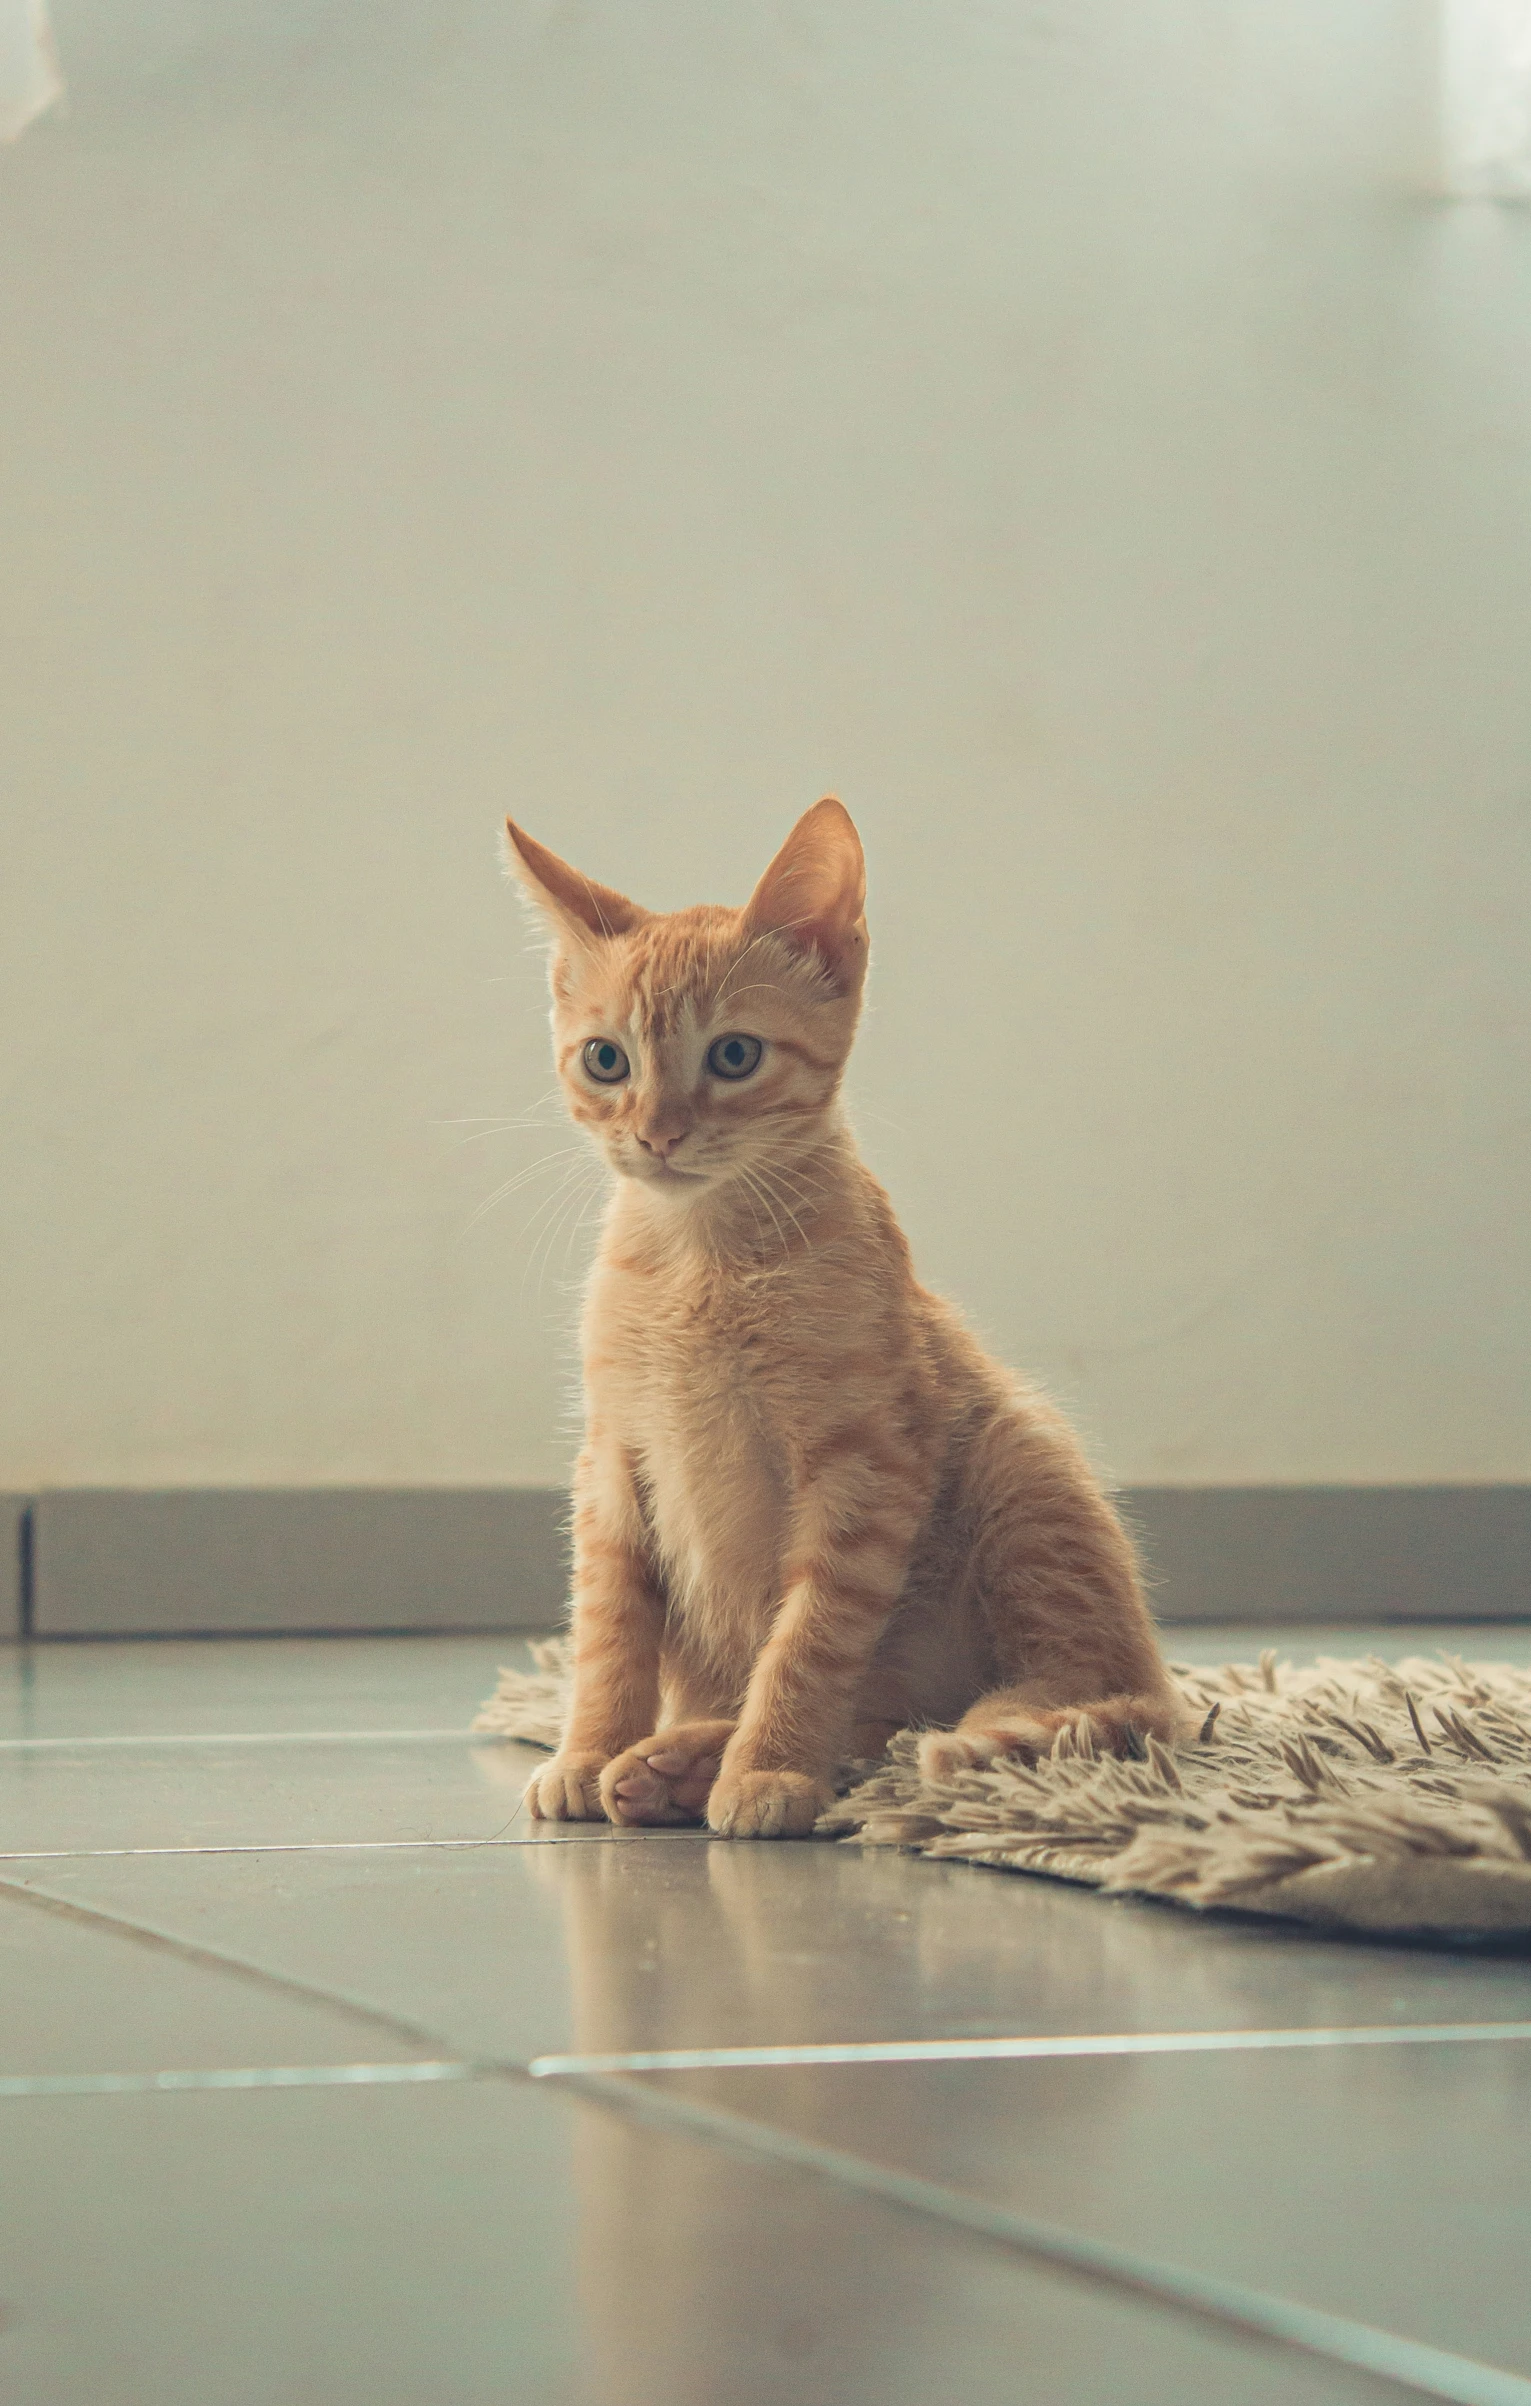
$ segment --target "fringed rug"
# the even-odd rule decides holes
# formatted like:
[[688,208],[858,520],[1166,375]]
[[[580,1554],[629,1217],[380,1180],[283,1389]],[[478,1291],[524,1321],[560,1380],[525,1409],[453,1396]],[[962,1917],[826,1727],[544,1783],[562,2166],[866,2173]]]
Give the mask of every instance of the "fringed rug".
[[[1107,1892],[1148,1894],[1200,1909],[1219,1907],[1369,1933],[1480,1937],[1531,1934],[1531,1670],[1455,1660],[1336,1660],[1296,1669],[1266,1652],[1256,1664],[1172,1668],[1203,1724],[1197,1740],[1169,1751],[1150,1738],[1138,1760],[1097,1754],[1088,1734],[1063,1730],[1051,1752],[1031,1766],[1014,1756],[934,1785],[919,1775],[913,1731],[899,1734],[878,1764],[846,1767],[843,1793],[817,1824],[817,1835],[1085,1883]],[[568,1687],[566,1640],[536,1644],[537,1672],[507,1671],[473,1726],[553,1748],[560,1734]]]

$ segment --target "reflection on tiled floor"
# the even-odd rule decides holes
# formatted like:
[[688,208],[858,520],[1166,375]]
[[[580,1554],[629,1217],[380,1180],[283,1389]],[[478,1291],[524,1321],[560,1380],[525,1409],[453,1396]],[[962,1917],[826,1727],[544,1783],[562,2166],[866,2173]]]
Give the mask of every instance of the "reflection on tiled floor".
[[792,2068],[643,2076],[646,2080],[1031,2214],[1398,2331],[1438,2347],[1484,2355],[1531,2377],[1526,2267],[1531,2241],[1531,2039],[1518,2042],[1065,2061]]
[[[1531,1957],[1355,1944],[1091,1896],[1062,1885],[826,1845],[723,1846],[692,1832],[547,1834],[517,1809],[529,1752],[465,1734],[513,1640],[456,1638],[51,1646],[0,1657],[0,2397],[95,2406],[460,2406],[919,2402],[968,2392],[1064,2401],[1324,2401],[1415,2393],[1531,2406],[1531,2325],[1521,2300],[1531,2223],[1531,2043],[1523,2037],[1298,2049],[625,2073],[600,2105],[540,2058],[1015,2036],[1531,2024]],[[1382,2330],[1357,2344],[1386,2380],[1241,2330],[1238,2299],[1265,2292],[1293,2305]],[[1290,1654],[1449,1651],[1526,1661],[1531,1631],[1294,1631]],[[1036,2221],[1146,2264],[1147,2290],[1063,2275],[1026,2248]],[[1170,1633],[1179,1659],[1253,1658],[1266,1640],[1200,1629]],[[1164,2267],[1223,2291],[1195,2317],[1166,2302]]]

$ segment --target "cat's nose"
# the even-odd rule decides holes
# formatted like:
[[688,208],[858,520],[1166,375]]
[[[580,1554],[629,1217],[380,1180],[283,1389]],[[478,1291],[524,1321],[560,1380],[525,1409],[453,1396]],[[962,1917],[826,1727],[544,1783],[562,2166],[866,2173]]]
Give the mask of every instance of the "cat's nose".
[[661,1160],[666,1160],[673,1153],[689,1132],[687,1124],[674,1120],[661,1120],[652,1123],[647,1132],[637,1131],[637,1142],[644,1151]]

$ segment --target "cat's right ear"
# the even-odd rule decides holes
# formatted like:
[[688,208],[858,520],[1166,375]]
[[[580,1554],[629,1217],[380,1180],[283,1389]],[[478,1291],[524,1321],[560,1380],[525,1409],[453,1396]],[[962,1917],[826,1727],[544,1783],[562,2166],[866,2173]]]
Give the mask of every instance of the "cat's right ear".
[[798,821],[758,884],[743,914],[746,928],[780,933],[796,946],[816,953],[843,994],[857,990],[866,968],[865,867],[861,843],[848,812],[835,796],[825,796]]
[[584,950],[643,924],[652,914],[614,890],[588,879],[507,819],[505,849],[507,868],[516,876],[525,894],[543,914],[553,934]]

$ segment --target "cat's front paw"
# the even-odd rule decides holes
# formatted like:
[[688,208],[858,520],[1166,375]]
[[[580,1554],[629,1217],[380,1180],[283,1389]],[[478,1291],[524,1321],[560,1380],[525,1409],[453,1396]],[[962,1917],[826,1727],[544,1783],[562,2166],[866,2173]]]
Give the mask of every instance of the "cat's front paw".
[[679,1724],[640,1742],[608,1763],[601,1779],[601,1797],[608,1819],[629,1826],[666,1826],[701,1823],[733,1725],[729,1720]]
[[729,1771],[726,1767],[709,1795],[706,1821],[715,1835],[734,1838],[775,1838],[807,1836],[835,1794],[831,1784],[806,1774],[789,1770]]
[[525,1799],[534,1818],[560,1821],[581,1820],[600,1820],[606,1817],[600,1795],[600,1781],[606,1758],[596,1754],[558,1754],[534,1773],[526,1788]]

